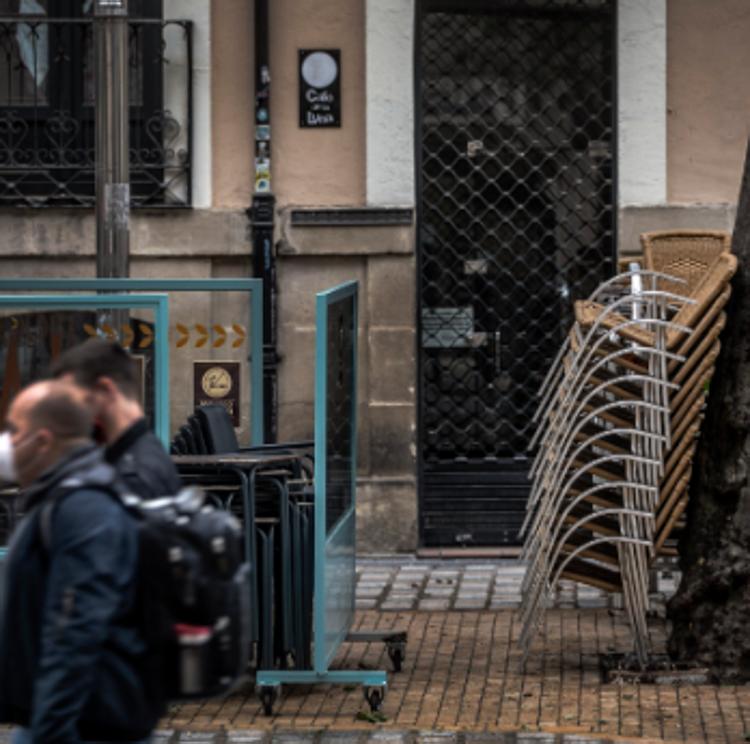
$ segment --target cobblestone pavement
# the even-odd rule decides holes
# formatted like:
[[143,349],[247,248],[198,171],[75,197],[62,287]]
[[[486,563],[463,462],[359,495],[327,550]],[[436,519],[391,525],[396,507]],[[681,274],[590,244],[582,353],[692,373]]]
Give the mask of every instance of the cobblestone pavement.
[[[242,730],[226,730],[218,732],[190,732],[170,730],[158,730],[152,738],[151,744],[611,744],[627,740],[564,734],[524,733],[475,733],[428,731],[408,731],[376,730],[372,732],[357,730],[317,730],[302,732],[294,730],[265,731],[256,729]],[[10,744],[11,732],[0,730],[0,744]],[[641,739],[639,744],[646,744],[648,740]]]
[[[750,686],[604,684],[599,666],[600,654],[630,651],[630,633],[616,598],[572,582],[563,582],[526,670],[520,668],[520,653],[515,642],[521,629],[516,616],[524,567],[516,561],[418,561],[410,556],[359,559],[355,630],[408,630],[407,656],[401,674],[391,674],[380,721],[373,721],[359,687],[329,686],[286,686],[273,718],[265,718],[251,684],[230,698],[173,706],[153,744],[240,744],[560,744],[612,744],[616,742],[695,742],[737,744],[750,739]],[[391,668],[382,644],[345,645],[333,666],[341,668]],[[668,568],[659,572],[652,596],[658,609],[673,591],[680,576]],[[658,611],[650,623],[656,652],[663,649],[667,626]],[[7,732],[0,732],[0,744],[7,742]]]
[[[423,561],[406,555],[359,559],[357,566],[357,608],[362,610],[377,609],[386,611],[423,610],[427,611],[450,610],[470,610],[516,608],[521,604],[520,588],[525,569],[519,561],[503,560],[481,562],[461,560]],[[561,581],[557,590],[555,606],[561,608],[621,608],[621,598],[575,582]],[[666,565],[656,573],[652,599],[656,608],[662,606],[665,599],[673,593],[679,580],[679,572]]]
[[[162,726],[170,731],[211,732],[244,731],[256,742],[259,731],[311,736],[310,731],[326,731],[325,741],[347,741],[354,731],[374,734],[369,740],[387,744],[399,744],[410,731],[477,733],[472,742],[501,741],[499,733],[517,733],[516,741],[585,742],[587,736],[596,741],[675,741],[739,744],[750,730],[750,686],[604,684],[599,666],[601,653],[630,651],[630,633],[622,612],[606,608],[556,609],[547,614],[545,633],[538,639],[525,671],[520,666],[520,653],[516,643],[520,628],[514,609],[502,608],[495,610],[405,611],[362,611],[357,614],[354,630],[407,630],[409,638],[403,672],[391,675],[380,722],[367,722],[368,708],[359,687],[323,686],[286,686],[273,718],[264,717],[251,686],[227,699],[174,707]],[[390,668],[383,644],[345,645],[334,665],[339,668]],[[663,619],[651,618],[652,637],[657,651],[663,650],[666,628]],[[434,734],[424,744],[454,743],[457,738]],[[548,738],[529,738],[530,733],[545,732]],[[283,744],[299,741],[293,737]]]
[[531,733],[514,734],[510,733],[474,733],[407,731],[377,731],[373,732],[351,731],[316,731],[303,733],[292,731],[268,732],[257,730],[246,730],[215,733],[193,733],[187,734],[173,731],[161,732],[154,737],[153,744],[180,744],[185,741],[194,744],[466,744],[613,744],[616,740],[607,738]]

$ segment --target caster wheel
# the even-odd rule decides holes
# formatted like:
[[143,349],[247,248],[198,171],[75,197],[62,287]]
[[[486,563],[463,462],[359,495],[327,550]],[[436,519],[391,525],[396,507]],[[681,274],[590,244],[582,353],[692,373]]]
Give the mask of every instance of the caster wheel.
[[397,673],[402,671],[402,667],[405,656],[405,644],[401,643],[393,643],[387,645],[387,651],[393,667],[393,671]]
[[380,712],[384,697],[384,690],[379,687],[373,687],[371,688],[365,688],[364,692],[365,698],[369,706],[372,713]]
[[259,695],[263,708],[264,715],[269,717],[273,715],[273,708],[278,696],[278,690],[276,687],[268,686],[259,689]]

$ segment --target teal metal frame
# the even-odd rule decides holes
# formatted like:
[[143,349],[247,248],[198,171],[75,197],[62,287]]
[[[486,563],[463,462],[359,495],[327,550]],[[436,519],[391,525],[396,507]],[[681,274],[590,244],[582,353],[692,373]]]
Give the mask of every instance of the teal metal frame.
[[[315,604],[313,614],[314,641],[314,669],[318,672],[326,672],[340,645],[350,630],[355,608],[355,558],[357,411],[356,402],[357,380],[357,335],[358,323],[357,310],[358,286],[356,282],[351,282],[316,295],[315,433],[314,438],[315,464],[314,478],[315,502]],[[352,301],[352,404],[349,414],[351,423],[350,482],[351,503],[328,533],[327,528],[327,490],[328,476],[327,465],[328,421],[327,412],[328,390],[328,344],[329,308],[336,303],[345,300]]]
[[[357,316],[358,282],[353,281],[316,294],[315,428],[314,520],[315,524],[313,623],[313,669],[275,670],[257,670],[256,687],[262,692],[266,689],[277,691],[282,684],[336,683],[341,684],[361,684],[367,688],[378,688],[384,691],[387,685],[387,672],[376,670],[333,670],[329,668],[342,642],[348,639],[355,610],[355,564],[357,412],[357,342],[358,320]],[[327,441],[326,413],[328,360],[327,355],[329,309],[334,303],[348,299],[353,301],[352,355],[353,385],[351,416],[351,504],[328,532],[326,527]]]
[[[151,310],[154,314],[155,337],[154,362],[154,386],[155,392],[154,415],[154,428],[157,435],[166,446],[169,442],[169,350],[167,334],[169,325],[168,320],[168,296],[164,294],[120,295],[0,295],[0,308],[27,308],[49,310],[108,309],[120,309]],[[8,280],[3,280],[1,284],[7,284]]]
[[264,405],[263,394],[263,281],[257,278],[239,279],[137,279],[129,278],[107,279],[54,279],[14,278],[0,280],[0,291],[82,291],[105,292],[167,292],[171,291],[190,292],[223,291],[248,292],[250,297],[250,379],[251,397],[250,401],[251,443],[256,446],[264,443],[263,414]]

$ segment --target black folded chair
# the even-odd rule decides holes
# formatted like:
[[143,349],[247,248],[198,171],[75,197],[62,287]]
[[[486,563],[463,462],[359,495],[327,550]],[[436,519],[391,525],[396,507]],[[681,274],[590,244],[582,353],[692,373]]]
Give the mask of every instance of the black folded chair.
[[[293,462],[259,471],[252,479],[248,478],[241,463],[217,468],[208,463],[178,466],[183,482],[202,486],[244,521],[250,516],[252,526],[247,534],[247,548],[254,553],[253,588],[252,593],[256,600],[253,610],[252,638],[256,643],[256,662],[260,668],[286,667],[290,655],[296,668],[307,668],[311,664],[313,540],[312,535],[312,507],[313,441],[240,447],[229,412],[222,405],[199,406],[181,429],[173,444],[174,454],[282,454],[294,456]],[[252,493],[253,515],[246,514],[248,488]],[[176,450],[184,443],[188,451]]]
[[[231,418],[225,407],[217,404],[210,404],[195,408],[194,417],[200,422],[206,448],[208,454],[219,454],[237,452],[277,452],[281,453],[302,452],[311,462],[315,443],[311,440],[255,445],[248,447],[240,447]],[[313,472],[311,467],[308,476]]]
[[183,424],[180,428],[179,432],[185,443],[187,450],[186,454],[199,454],[196,443],[194,433],[188,424]]
[[201,423],[195,414],[188,417],[188,425],[192,431],[197,449],[196,454],[210,454],[210,452],[205,441],[203,430]]
[[214,404],[197,407],[193,416],[200,425],[208,454],[238,452],[240,448],[231,418],[226,408],[220,405]]
[[179,431],[173,439],[170,445],[170,455],[181,455],[188,454],[187,445],[181,433]]

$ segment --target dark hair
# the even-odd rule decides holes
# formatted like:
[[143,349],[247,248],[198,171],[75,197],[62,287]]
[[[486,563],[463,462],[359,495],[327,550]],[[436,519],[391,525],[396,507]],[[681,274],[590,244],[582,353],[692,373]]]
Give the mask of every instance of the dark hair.
[[75,439],[90,438],[93,422],[93,417],[88,407],[71,386],[57,381],[50,381],[39,384],[47,386],[45,392],[29,409],[29,419],[36,429],[44,428],[48,429],[61,439]]
[[127,351],[116,342],[97,337],[64,351],[51,365],[50,373],[53,378],[59,378],[68,374],[72,375],[77,384],[87,388],[93,388],[98,380],[103,377],[108,377],[114,382],[122,394],[130,398],[137,398],[139,394],[139,382],[136,363]]

